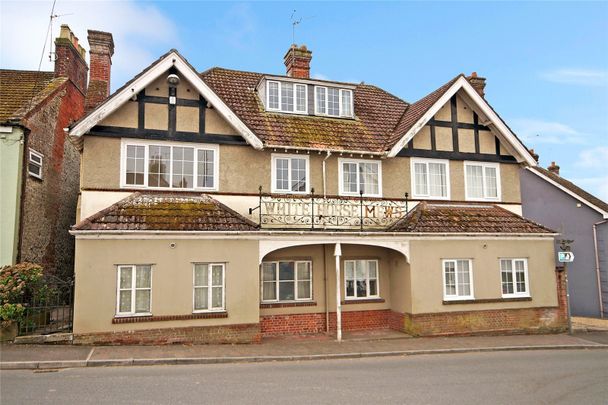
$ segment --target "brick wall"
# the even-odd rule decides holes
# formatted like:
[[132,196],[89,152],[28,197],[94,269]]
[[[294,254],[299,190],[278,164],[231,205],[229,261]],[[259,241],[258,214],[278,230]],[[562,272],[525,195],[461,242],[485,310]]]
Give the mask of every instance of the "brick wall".
[[[260,325],[262,336],[293,335],[322,333],[326,331],[326,322],[325,313],[310,313],[306,314],[274,315],[260,316]],[[403,329],[403,322],[398,322],[404,315],[388,310],[348,311],[342,313],[342,331],[386,329],[388,328]],[[336,331],[336,312],[329,312],[329,331]]]
[[[40,263],[50,273],[71,275],[73,271],[74,243],[73,237],[69,233],[69,228],[75,221],[76,206],[79,190],[79,152],[69,141],[63,129],[82,115],[84,111],[84,96],[72,82],[67,82],[53,95],[35,109],[27,119],[27,125],[30,131],[26,137],[24,171],[24,187],[22,199],[22,216],[20,229],[19,260]],[[43,154],[43,180],[27,175],[27,153],[29,147]]]
[[260,328],[260,324],[239,324],[235,325],[208,326],[176,328],[163,328],[132,331],[97,333],[75,334],[73,344],[121,345],[138,344],[152,345],[175,344],[191,343],[198,344],[224,344],[259,343],[261,339]]

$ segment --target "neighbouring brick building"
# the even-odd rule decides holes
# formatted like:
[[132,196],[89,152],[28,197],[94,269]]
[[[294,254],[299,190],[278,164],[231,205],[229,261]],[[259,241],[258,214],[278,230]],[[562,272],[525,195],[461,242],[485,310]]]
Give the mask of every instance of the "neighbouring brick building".
[[389,328],[420,335],[562,331],[565,323],[561,277],[556,271],[553,243],[555,232],[521,216],[520,168],[537,165],[533,157],[488,103],[484,95],[485,78],[459,75],[417,102],[409,103],[373,85],[310,79],[311,50],[293,45],[285,56],[286,76],[213,68],[199,74],[176,50],[170,50],[71,127],[70,136],[81,149],[81,196],[72,233],[76,237],[74,342],[120,343],[251,342],[266,336],[342,331]]
[[[0,207],[2,218],[0,266],[23,261],[40,263],[48,273],[62,276],[73,275],[74,240],[68,231],[74,222],[79,190],[79,152],[70,141],[64,129],[84,115],[87,86],[88,67],[86,61],[86,52],[68,26],[64,25],[55,41],[55,68],[53,72],[40,71],[0,70],[0,144],[1,188]],[[92,31],[89,36],[103,35],[111,40],[111,35]],[[95,99],[97,103],[102,100],[96,94]]]

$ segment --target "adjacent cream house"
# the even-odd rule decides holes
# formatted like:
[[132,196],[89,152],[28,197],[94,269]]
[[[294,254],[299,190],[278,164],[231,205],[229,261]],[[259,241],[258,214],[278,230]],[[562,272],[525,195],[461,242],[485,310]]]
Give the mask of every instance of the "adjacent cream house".
[[82,150],[78,222],[71,231],[76,238],[76,279],[74,333],[76,342],[249,342],[273,335],[331,332],[340,337],[343,330],[390,328],[418,335],[561,330],[565,320],[553,249],[553,231],[521,217],[519,168],[536,165],[536,161],[483,97],[485,78],[459,75],[417,102],[409,103],[373,85],[310,79],[311,51],[294,45],[285,53],[286,76],[213,68],[199,74],[175,49],[165,54],[70,128],[69,134]]

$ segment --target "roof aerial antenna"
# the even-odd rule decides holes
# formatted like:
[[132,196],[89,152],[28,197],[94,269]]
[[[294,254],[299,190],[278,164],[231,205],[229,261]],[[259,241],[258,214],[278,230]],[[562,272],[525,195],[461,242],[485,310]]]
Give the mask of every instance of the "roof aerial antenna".
[[302,17],[296,20],[294,17],[296,13],[296,10],[294,9],[290,19],[291,19],[292,25],[292,44],[295,44],[295,29],[297,25],[299,25],[302,21]]
[[56,58],[56,54],[53,50],[53,21],[58,18],[61,17],[65,16],[74,15],[74,13],[68,13],[66,14],[51,14],[50,16],[49,29],[50,33],[49,38],[49,61],[53,62]]

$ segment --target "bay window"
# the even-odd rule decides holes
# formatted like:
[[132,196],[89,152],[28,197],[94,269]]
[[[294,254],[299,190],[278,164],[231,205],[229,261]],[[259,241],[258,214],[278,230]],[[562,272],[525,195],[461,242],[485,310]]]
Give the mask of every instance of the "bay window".
[[443,261],[444,298],[445,300],[473,299],[472,262],[468,259],[448,259]]
[[312,263],[309,261],[272,261],[272,262],[262,262],[262,273],[261,277],[262,283],[262,302],[293,301],[305,301],[312,300]]
[[309,193],[309,161],[308,156],[294,155],[272,155],[272,171],[271,175],[272,187],[272,192],[287,193]]
[[500,200],[500,187],[499,164],[493,163],[465,162],[465,180],[466,198],[470,200]]
[[382,195],[381,188],[381,163],[377,161],[363,160],[339,159],[339,175],[340,195],[347,195],[358,196],[362,190],[364,196],[372,196],[379,197]]
[[378,264],[378,260],[344,260],[344,267],[345,295],[346,299],[354,299],[379,298],[379,287]]
[[448,161],[432,159],[421,159],[411,158],[412,191],[413,197],[422,198],[449,199],[449,166]]
[[217,190],[218,168],[218,147],[214,145],[195,145],[191,146],[170,144],[166,142],[159,142],[149,143],[130,140],[123,143],[123,152],[121,180],[121,187],[139,187],[160,189],[209,190]]

